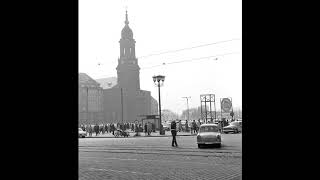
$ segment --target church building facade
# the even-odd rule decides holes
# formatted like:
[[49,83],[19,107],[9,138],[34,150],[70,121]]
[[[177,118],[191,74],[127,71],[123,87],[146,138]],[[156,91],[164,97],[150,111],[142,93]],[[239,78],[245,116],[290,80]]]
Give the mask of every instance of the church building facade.
[[125,122],[133,122],[136,120],[141,120],[144,115],[158,114],[157,103],[155,99],[151,95],[151,91],[141,90],[140,87],[140,81],[139,72],[140,68],[138,64],[138,60],[135,55],[135,41],[133,37],[133,32],[129,26],[128,15],[126,11],[125,25],[121,32],[120,47],[120,56],[118,59],[118,64],[116,68],[117,74],[116,82],[103,82],[103,79],[95,79],[100,84],[107,84],[107,86],[102,86],[103,90],[103,104],[104,122],[110,123]]

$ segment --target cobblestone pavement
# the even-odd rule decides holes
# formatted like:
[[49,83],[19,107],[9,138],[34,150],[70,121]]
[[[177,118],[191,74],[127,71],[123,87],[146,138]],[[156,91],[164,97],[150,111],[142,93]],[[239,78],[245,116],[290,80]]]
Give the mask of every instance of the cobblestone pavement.
[[221,137],[223,142],[221,148],[208,148],[198,149],[195,136],[185,136],[177,137],[178,147],[171,147],[171,137],[134,138],[89,138],[79,139],[79,179],[218,179],[241,179],[242,153],[242,142],[241,134],[225,134]]

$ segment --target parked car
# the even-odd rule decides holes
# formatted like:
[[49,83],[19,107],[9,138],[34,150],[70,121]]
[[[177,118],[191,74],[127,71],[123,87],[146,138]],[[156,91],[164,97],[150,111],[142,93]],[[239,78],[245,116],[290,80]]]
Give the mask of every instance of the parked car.
[[228,126],[223,127],[223,132],[227,134],[228,133],[232,132],[234,133],[238,133],[242,131],[242,121],[235,121],[231,122]]
[[204,145],[208,145],[211,144],[217,145],[219,148],[221,145],[221,141],[222,143],[221,136],[221,132],[220,134],[218,125],[211,123],[213,124],[204,124],[200,125],[199,131],[197,135],[197,140],[198,148],[200,148]]
[[85,130],[84,132],[81,128],[78,128],[78,131],[79,137],[85,138],[87,134]]
[[168,124],[163,124],[163,129],[166,131],[170,131],[170,125]]

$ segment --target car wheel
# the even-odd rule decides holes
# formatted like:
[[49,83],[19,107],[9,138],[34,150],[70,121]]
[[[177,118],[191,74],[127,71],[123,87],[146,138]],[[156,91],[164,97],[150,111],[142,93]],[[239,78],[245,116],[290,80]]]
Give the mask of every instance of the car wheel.
[[200,144],[198,144],[198,148],[201,148],[203,146]]
[[226,134],[228,134],[228,132],[223,132]]
[[220,148],[221,147],[221,143],[216,145],[218,146],[216,147]]
[[82,138],[85,138],[85,136],[82,136]]

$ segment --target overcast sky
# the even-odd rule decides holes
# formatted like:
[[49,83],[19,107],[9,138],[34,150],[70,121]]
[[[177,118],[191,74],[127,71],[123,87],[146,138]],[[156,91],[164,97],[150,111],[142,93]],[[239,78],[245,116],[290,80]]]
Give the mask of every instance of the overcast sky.
[[[169,109],[179,114],[187,107],[185,96],[190,96],[189,103],[190,108],[200,106],[200,94],[215,94],[217,99],[216,107],[219,111],[219,98],[232,97],[234,109],[241,109],[242,101],[242,0],[236,0],[119,0],[79,0],[79,71],[87,74],[94,79],[117,76],[116,68],[120,50],[119,41],[121,37],[121,31],[124,26],[126,7],[128,12],[129,26],[133,31],[133,36],[136,41],[136,54],[140,68],[140,89],[151,91],[151,95],[158,101],[158,88],[153,84],[152,75],[166,75],[164,85],[161,89],[161,101],[162,109]],[[196,48],[153,56],[143,57],[148,55],[198,46],[207,44],[213,44]],[[218,56],[209,58],[197,59],[209,56]],[[181,62],[171,64],[173,62]]]

